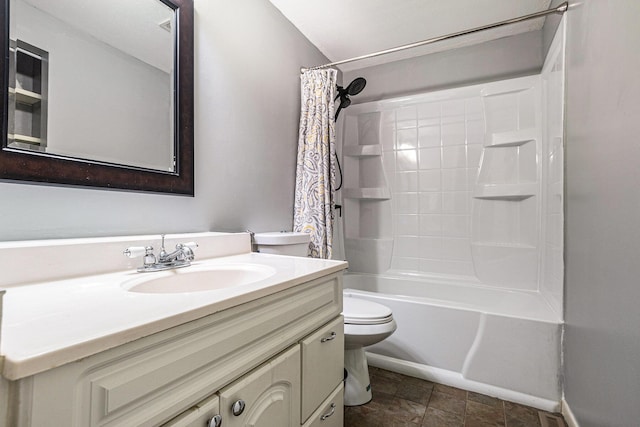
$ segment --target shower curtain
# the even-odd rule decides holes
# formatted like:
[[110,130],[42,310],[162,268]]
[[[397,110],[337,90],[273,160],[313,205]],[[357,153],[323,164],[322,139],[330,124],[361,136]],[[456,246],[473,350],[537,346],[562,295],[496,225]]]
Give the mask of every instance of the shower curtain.
[[337,80],[337,70],[333,69],[324,70],[307,70],[301,74],[301,111],[298,146],[293,230],[310,234],[310,257],[331,259],[333,234],[333,218],[335,183],[335,167],[332,161],[335,155],[335,139],[334,102]]

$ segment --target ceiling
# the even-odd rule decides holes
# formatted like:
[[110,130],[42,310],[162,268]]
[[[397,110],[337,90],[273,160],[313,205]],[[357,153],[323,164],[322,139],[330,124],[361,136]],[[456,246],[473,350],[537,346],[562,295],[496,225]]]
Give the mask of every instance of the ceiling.
[[[543,10],[549,8],[550,0],[304,0],[269,0],[272,4],[308,38],[330,61],[337,61],[490,24]],[[503,37],[540,29],[544,23],[544,17],[433,44],[371,59],[338,66],[341,70],[346,71],[475,44]],[[304,64],[311,66],[322,64]]]

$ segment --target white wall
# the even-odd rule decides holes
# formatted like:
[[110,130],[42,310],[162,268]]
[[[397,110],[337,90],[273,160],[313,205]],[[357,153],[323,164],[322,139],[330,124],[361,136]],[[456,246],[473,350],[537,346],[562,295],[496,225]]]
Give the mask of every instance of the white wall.
[[59,187],[4,182],[0,183],[0,241],[12,240],[182,232],[213,230],[242,230],[248,227],[257,231],[291,229],[299,110],[299,70],[301,66],[327,62],[326,58],[313,46],[268,2],[260,0],[242,0],[231,2],[220,0],[195,0],[196,17],[195,40],[196,71],[195,76],[195,119],[196,185],[194,198],[165,195]]
[[566,197],[565,370],[565,398],[581,427],[612,426],[636,426],[640,417],[640,285],[639,243],[640,239],[640,80],[637,73],[640,68],[640,2],[633,0],[600,1],[572,1],[568,15],[567,55],[566,168]]

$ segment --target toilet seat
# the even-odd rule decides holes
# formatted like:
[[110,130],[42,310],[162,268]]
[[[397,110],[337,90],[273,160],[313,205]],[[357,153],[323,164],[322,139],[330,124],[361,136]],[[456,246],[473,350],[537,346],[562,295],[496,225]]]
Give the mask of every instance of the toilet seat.
[[343,309],[344,323],[354,325],[375,325],[388,323],[393,321],[392,311],[384,305],[358,298],[350,297],[345,297],[343,300]]

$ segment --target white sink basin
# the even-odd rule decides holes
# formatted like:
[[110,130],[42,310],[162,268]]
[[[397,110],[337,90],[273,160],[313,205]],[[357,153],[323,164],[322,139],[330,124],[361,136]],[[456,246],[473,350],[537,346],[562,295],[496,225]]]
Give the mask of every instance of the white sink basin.
[[201,266],[195,266],[155,273],[140,273],[143,275],[127,282],[121,286],[129,292],[146,293],[182,293],[210,291],[249,284],[265,279],[275,274],[276,270],[268,266],[253,264],[227,264],[229,265]]

